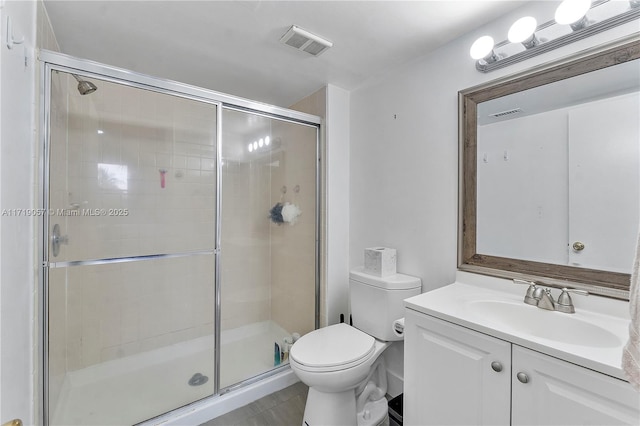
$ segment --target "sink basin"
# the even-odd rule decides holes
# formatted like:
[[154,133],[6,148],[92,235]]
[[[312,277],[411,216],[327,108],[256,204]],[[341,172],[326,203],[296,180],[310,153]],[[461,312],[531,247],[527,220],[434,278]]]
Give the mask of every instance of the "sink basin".
[[561,343],[575,345],[606,348],[619,346],[623,343],[618,336],[606,329],[599,326],[575,317],[571,314],[545,310],[523,303],[518,303],[490,300],[468,301],[465,306],[470,313],[495,324],[497,328],[506,329]]

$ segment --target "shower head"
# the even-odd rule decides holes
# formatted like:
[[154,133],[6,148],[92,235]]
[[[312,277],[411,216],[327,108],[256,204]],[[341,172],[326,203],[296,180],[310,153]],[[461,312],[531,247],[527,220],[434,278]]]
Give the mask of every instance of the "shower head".
[[89,81],[83,80],[78,76],[75,74],[70,74],[78,81],[78,85],[77,88],[80,94],[82,95],[86,95],[94,92],[97,90],[97,86],[93,83]]

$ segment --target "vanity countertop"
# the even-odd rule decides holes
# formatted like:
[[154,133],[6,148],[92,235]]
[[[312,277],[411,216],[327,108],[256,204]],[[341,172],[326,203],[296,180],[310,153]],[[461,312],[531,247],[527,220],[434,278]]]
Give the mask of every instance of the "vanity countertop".
[[[597,296],[572,295],[576,313],[570,314],[544,310],[522,302],[528,287],[515,284],[509,280],[478,275],[459,271],[455,283],[405,300],[405,307],[426,314],[505,340],[513,343],[626,381],[621,366],[622,350],[628,339],[629,313],[629,302]],[[560,290],[551,289],[555,299]]]

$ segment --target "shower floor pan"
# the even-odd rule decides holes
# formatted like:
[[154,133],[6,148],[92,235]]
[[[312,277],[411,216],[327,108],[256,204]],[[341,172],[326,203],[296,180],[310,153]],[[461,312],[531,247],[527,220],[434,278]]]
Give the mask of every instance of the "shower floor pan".
[[[214,380],[214,336],[207,336],[170,346],[104,363],[67,373],[58,402],[52,409],[50,425],[128,425],[141,422],[213,394]],[[225,387],[272,369],[274,359],[274,342],[281,342],[289,333],[272,321],[265,321],[222,332],[220,386]],[[208,378],[204,383],[195,386],[188,384],[196,372]]]

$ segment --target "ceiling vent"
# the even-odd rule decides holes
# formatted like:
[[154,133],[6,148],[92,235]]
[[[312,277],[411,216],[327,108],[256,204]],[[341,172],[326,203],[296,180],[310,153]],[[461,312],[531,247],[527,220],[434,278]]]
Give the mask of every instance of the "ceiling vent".
[[294,25],[281,37],[280,41],[287,45],[308,53],[314,56],[318,56],[333,45],[333,43]]
[[509,110],[491,114],[488,115],[491,117],[498,118],[510,115],[517,114],[522,112],[522,108],[516,108]]

